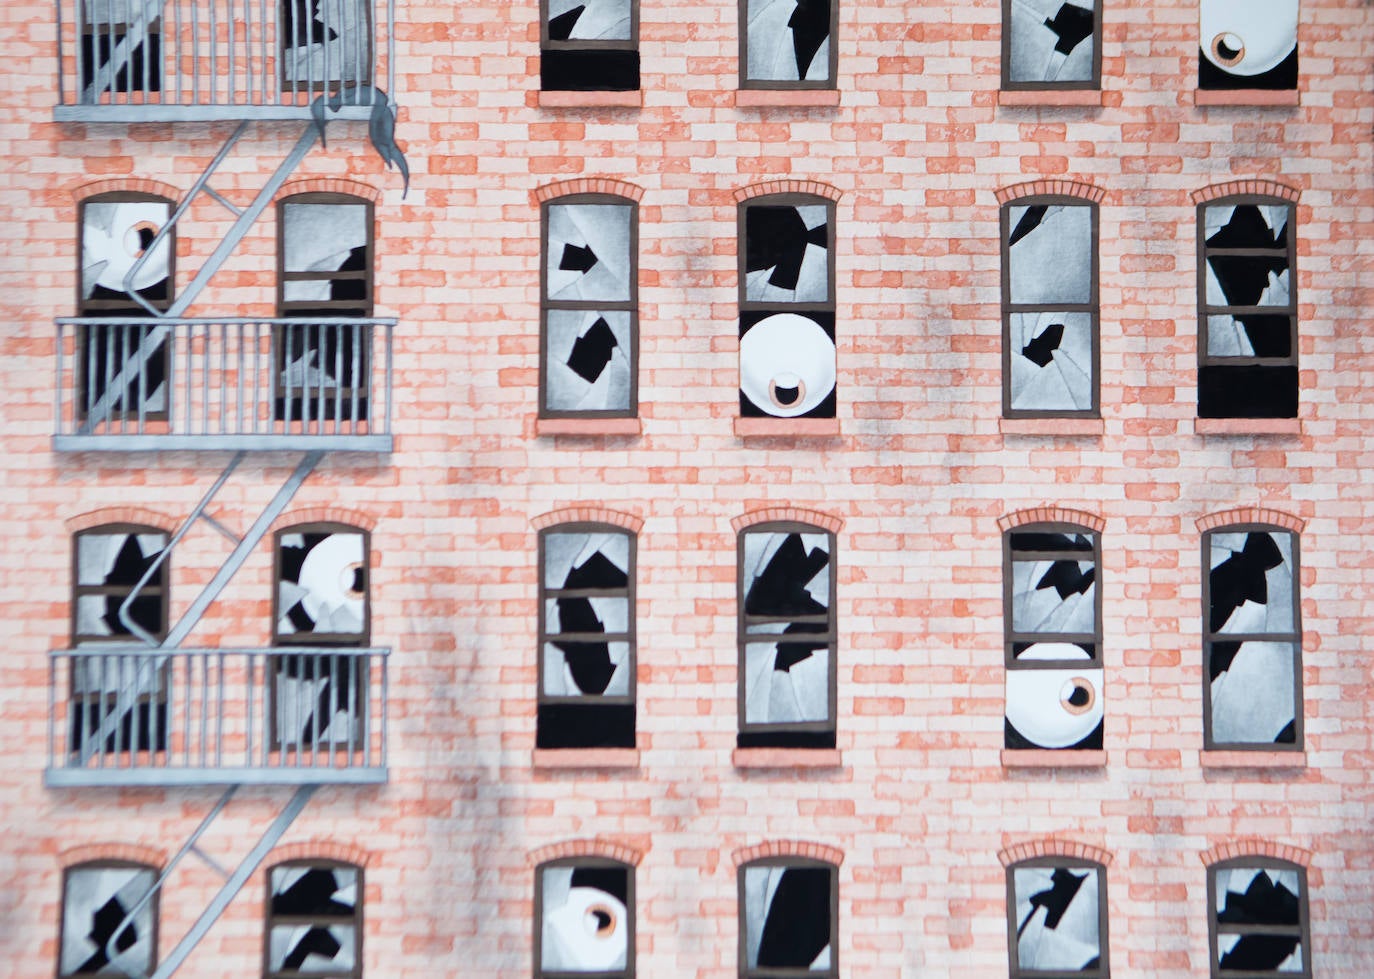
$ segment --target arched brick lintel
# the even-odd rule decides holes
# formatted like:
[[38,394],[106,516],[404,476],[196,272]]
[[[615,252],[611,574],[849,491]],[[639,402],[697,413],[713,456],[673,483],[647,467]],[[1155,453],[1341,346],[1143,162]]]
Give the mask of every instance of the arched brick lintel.
[[535,867],[554,860],[582,857],[593,857],[618,861],[633,867],[638,867],[643,858],[643,851],[624,842],[602,838],[586,838],[559,842],[542,847],[530,852],[527,859],[530,866]]
[[1100,534],[1105,530],[1106,522],[1101,516],[1084,511],[1061,507],[1047,505],[1012,512],[998,519],[998,527],[1003,532],[1017,527],[1040,523],[1066,523],[1085,527]]
[[1094,845],[1062,838],[1050,837],[1008,846],[998,853],[998,858],[1003,867],[1010,867],[1015,864],[1034,859],[1048,857],[1057,857],[1088,861],[1107,867],[1112,863],[1113,856],[1109,851]]
[[629,199],[637,203],[641,201],[645,192],[643,188],[629,182],[609,177],[583,177],[544,185],[535,189],[532,193],[535,203],[539,204],[562,197],[583,194],[605,194]]
[[374,862],[374,854],[357,846],[326,839],[317,839],[281,845],[271,850],[264,859],[261,865],[265,870],[284,862],[306,860],[330,860],[365,868]]
[[1219,842],[1200,854],[1203,864],[1209,867],[1220,862],[1245,857],[1262,857],[1281,860],[1306,868],[1310,868],[1313,852],[1307,849],[1257,838],[1246,838]]
[[820,197],[838,203],[843,196],[843,192],[835,186],[814,180],[780,179],[752,184],[734,191],[734,197],[737,204],[758,197],[782,194],[802,194]]
[[351,526],[371,533],[375,530],[376,520],[374,516],[365,512],[332,506],[322,506],[290,510],[278,517],[269,530],[269,535],[298,525],[314,523],[336,523]]
[[57,857],[62,868],[70,868],[82,864],[101,861],[122,861],[136,863],[160,869],[166,864],[168,858],[166,850],[139,844],[127,843],[102,842],[74,846],[60,851]]
[[115,506],[97,509],[66,519],[64,524],[69,532],[73,534],[105,525],[114,524],[134,524],[152,527],[170,534],[175,533],[181,522],[180,518],[144,507],[132,506]]
[[749,527],[768,522],[795,522],[817,526],[837,535],[845,525],[843,519],[835,515],[819,511],[789,506],[777,506],[751,510],[732,519],[731,526],[737,533]]
[[308,193],[335,193],[364,199],[376,204],[382,201],[382,193],[377,188],[362,182],[340,177],[308,177],[289,181],[281,187],[273,199],[274,204],[292,196]]
[[786,840],[772,840],[750,846],[738,848],[732,852],[732,860],[736,868],[760,859],[793,857],[819,860],[837,867],[843,863],[845,853],[838,848],[814,841]]
[[1254,507],[1241,507],[1206,515],[1196,520],[1196,527],[1201,532],[1236,524],[1265,524],[1277,526],[1300,534],[1305,529],[1305,521],[1299,517],[1282,511],[1256,506]]
[[120,192],[149,194],[167,199],[173,202],[179,201],[183,193],[181,189],[169,183],[140,177],[116,177],[87,182],[74,186],[71,190],[74,202],[78,202],[100,194]]
[[1106,194],[1105,189],[1091,183],[1072,180],[1043,179],[1022,183],[998,189],[995,193],[999,204],[1006,204],[1016,200],[1032,197],[1047,196],[1066,196],[1079,198],[1094,203],[1101,203]]
[[569,506],[545,513],[533,518],[531,522],[536,531],[561,524],[586,522],[610,524],[635,533],[639,532],[644,522],[643,518],[632,514],[594,506]]
[[1192,192],[1190,196],[1195,204],[1201,204],[1232,196],[1247,195],[1254,195],[1278,198],[1296,204],[1300,197],[1300,189],[1268,179],[1250,179],[1248,180],[1235,180],[1211,185]]

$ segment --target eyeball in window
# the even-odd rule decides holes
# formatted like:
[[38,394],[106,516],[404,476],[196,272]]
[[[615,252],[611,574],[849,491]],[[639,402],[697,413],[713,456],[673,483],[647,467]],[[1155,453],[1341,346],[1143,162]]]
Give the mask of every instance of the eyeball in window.
[[[142,258],[168,218],[168,205],[154,202],[94,202],[87,205],[82,240],[83,280],[87,296],[97,286],[116,291],[124,292],[124,279],[137,261]],[[141,268],[131,284],[135,290],[145,289],[166,278],[168,271],[168,240],[159,242],[154,253]]]
[[[1103,672],[1100,668],[1072,668],[1063,669],[1011,669],[1007,671],[1006,692],[1006,719],[1017,732],[1037,747],[1053,749],[1072,747],[1094,732],[1104,717]],[[1077,646],[1061,643],[1040,643],[1029,648],[1018,657],[1018,661],[1039,660],[1088,659],[1088,654]]]
[[617,897],[597,888],[587,887],[571,887],[567,893],[567,900],[558,907],[546,909],[544,917],[546,939],[542,957],[544,969],[574,971],[604,971],[624,967],[626,962],[628,928],[626,907]]
[[836,384],[835,343],[820,325],[807,317],[791,313],[779,313],[767,317],[746,330],[740,341],[741,391],[753,405],[768,415],[779,417],[797,417],[813,410],[827,398]]
[[1202,0],[1200,15],[1200,38],[1203,57],[1231,75],[1256,76],[1272,70],[1287,58],[1296,46],[1297,0]]

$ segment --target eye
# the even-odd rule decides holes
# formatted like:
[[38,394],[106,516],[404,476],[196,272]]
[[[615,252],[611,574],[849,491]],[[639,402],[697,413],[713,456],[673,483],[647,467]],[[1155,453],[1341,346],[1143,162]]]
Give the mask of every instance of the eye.
[[1084,677],[1073,677],[1062,686],[1060,693],[1060,704],[1066,712],[1076,715],[1086,714],[1091,711],[1096,699],[1096,693],[1091,683]]
[[125,247],[132,256],[141,257],[153,241],[159,229],[157,225],[149,221],[140,221],[128,229],[125,236]]
[[806,396],[806,384],[798,375],[791,373],[784,373],[776,376],[771,380],[769,390],[770,398],[774,404],[781,408],[789,408],[804,400]]
[[598,938],[607,938],[615,933],[617,926],[617,921],[615,911],[605,904],[593,904],[587,908],[584,914],[584,925],[589,933]]
[[1240,63],[1245,58],[1245,46],[1243,40],[1233,32],[1220,32],[1212,39],[1210,47],[1212,56],[1216,63],[1225,67],[1232,67]]
[[358,599],[364,597],[365,587],[365,576],[363,567],[361,563],[354,563],[343,569],[340,575],[340,586],[348,597]]

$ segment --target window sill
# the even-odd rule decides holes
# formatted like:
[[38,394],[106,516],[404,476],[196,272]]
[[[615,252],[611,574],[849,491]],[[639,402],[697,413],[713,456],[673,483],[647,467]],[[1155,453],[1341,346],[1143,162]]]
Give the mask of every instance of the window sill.
[[594,108],[598,107],[621,108],[640,108],[643,104],[642,90],[626,91],[541,91],[537,93],[537,103],[540,108]]
[[1195,106],[1258,106],[1287,107],[1300,105],[1300,92],[1296,90],[1239,89],[1231,90],[1207,90],[1197,89],[1195,93]]
[[732,753],[732,764],[737,769],[837,769],[843,767],[842,752],[838,749],[776,748],[735,748]]
[[749,418],[737,417],[734,421],[734,434],[740,438],[761,437],[804,438],[815,437],[838,437],[841,433],[839,418]]
[[1001,752],[1001,763],[1004,768],[1019,769],[1089,768],[1105,768],[1107,763],[1106,751],[1099,749],[1095,750],[1005,749]]
[[1012,106],[1079,107],[1084,106],[1095,107],[1104,105],[1104,94],[1100,89],[1038,90],[1009,90],[1003,89],[998,92],[998,106]]
[[999,418],[999,432],[1005,435],[1086,436],[1101,437],[1105,431],[1105,421],[1099,418],[1004,418]]
[[1302,434],[1302,423],[1300,419],[1268,418],[1196,418],[1194,425],[1194,433],[1200,435],[1268,435],[1291,436]]
[[638,748],[589,748],[539,749],[535,748],[532,753],[531,766],[536,769],[560,770],[577,769],[637,769],[640,765],[640,753]]
[[1200,752],[1200,766],[1205,769],[1301,769],[1307,767],[1306,751],[1244,750],[1223,750],[1204,750]]
[[739,108],[762,107],[835,107],[840,105],[840,92],[836,89],[738,89],[735,94],[735,106]]
[[537,418],[535,422],[535,434],[541,436],[613,436],[638,435],[642,433],[641,421],[637,418]]

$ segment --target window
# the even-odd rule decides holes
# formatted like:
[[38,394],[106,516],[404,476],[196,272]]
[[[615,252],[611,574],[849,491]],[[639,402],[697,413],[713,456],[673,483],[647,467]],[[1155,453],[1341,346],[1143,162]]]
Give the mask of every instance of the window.
[[290,979],[301,975],[316,979],[357,979],[362,975],[363,903],[363,870],[359,867],[335,861],[309,860],[280,863],[268,871],[267,911],[264,979]]
[[81,259],[77,308],[80,318],[111,318],[111,324],[87,324],[80,327],[77,371],[80,415],[99,421],[130,418],[163,419],[167,418],[170,345],[158,326],[117,321],[151,317],[139,299],[158,311],[165,311],[173,300],[175,233],[171,231],[154,246],[155,237],[170,222],[171,201],[138,193],[109,193],[82,200],[79,211]]
[[770,89],[832,89],[836,87],[837,48],[834,42],[838,20],[838,0],[740,0],[740,38],[741,88]]
[[317,93],[337,88],[339,83],[369,84],[372,66],[371,0],[279,0],[281,21],[279,28],[283,89],[291,92]]
[[778,195],[752,199],[740,205],[741,246],[739,252],[740,350],[740,404],[742,416],[836,418],[835,275],[831,232],[835,205],[826,199],[797,195]]
[[1306,870],[1299,865],[1262,857],[1241,857],[1208,867],[1209,923],[1213,979],[1246,979],[1268,975],[1303,979],[1312,975],[1309,937],[1310,933]]
[[1006,89],[1033,90],[1096,89],[1100,87],[1101,63],[1101,26],[1097,0],[1003,0],[1002,66],[1002,87]]
[[1297,89],[1298,73],[1297,31],[1299,0],[1248,0],[1244,4],[1231,0],[1200,0],[1200,50],[1198,87],[1202,89],[1223,90],[1247,89],[1292,90]]
[[1107,956],[1106,870],[1098,864],[1064,857],[1048,857],[1024,861],[1008,868],[1010,978],[1083,976],[1087,979],[1105,979],[1109,974]]
[[637,307],[637,203],[625,198],[591,194],[566,196],[542,205],[543,227],[541,381],[540,417],[635,417],[637,410],[638,314]]
[[634,870],[629,865],[606,859],[587,857],[543,863],[536,871],[536,896],[535,959],[538,979],[550,979],[567,975],[630,979],[634,973],[635,934],[634,915]]
[[747,528],[740,533],[739,548],[739,747],[781,747],[834,748],[836,744],[836,648],[834,535],[820,528],[794,523],[766,523]]
[[1003,308],[1003,410],[1006,417],[1098,416],[1098,226],[1096,205],[1076,197],[1046,196],[1013,201],[1002,208]]
[[1006,695],[1005,746],[1010,749],[1101,749],[1103,745],[1103,673],[1101,657],[1101,599],[1096,576],[1100,561],[1099,536],[1090,530],[1067,524],[1036,524],[1017,528],[1004,535],[1006,569],[1004,575]]
[[156,964],[157,946],[157,895],[154,889],[158,874],[154,868],[124,861],[103,861],[80,864],[64,871],[58,979],[80,976],[151,975]]
[[1203,583],[1204,645],[1207,672],[1204,687],[1205,734],[1207,748],[1300,748],[1302,741],[1300,646],[1301,632],[1298,593],[1298,539],[1295,533],[1263,525],[1239,525],[1210,530],[1203,537],[1204,565],[1208,570]]
[[[137,642],[136,635],[121,617],[121,607],[128,601],[127,619],[155,642],[165,637],[168,627],[168,562],[159,560],[168,544],[168,535],[159,529],[134,525],[111,524],[80,532],[73,539],[74,586],[72,608],[72,636],[74,646]],[[72,657],[70,746],[88,758],[90,754],[165,749],[167,728],[167,667],[147,657],[115,653]],[[148,648],[139,643],[133,650]]]
[[635,747],[635,608],[634,585],[635,535],[614,526],[597,524],[563,524],[540,532],[539,683],[537,726],[538,748]]
[[[296,526],[277,533],[273,622],[273,642],[284,650],[272,655],[273,671],[269,693],[269,708],[273,723],[273,739],[278,747],[354,747],[367,723],[367,660],[361,654],[321,654],[318,647],[366,647],[370,633],[369,572],[369,535],[342,524],[321,523]],[[290,652],[290,647],[310,647],[298,653]]]
[[838,868],[822,861],[788,857],[753,861],[739,868],[740,929],[740,979],[780,979],[784,977],[838,977],[838,954],[833,940],[838,933]]
[[1198,414],[1203,417],[1296,418],[1298,405],[1297,329],[1294,210],[1292,204],[1276,198],[1236,196],[1199,205],[1199,347]]
[[368,412],[372,327],[364,323],[338,322],[339,318],[365,320],[373,315],[373,206],[369,201],[340,194],[312,193],[293,196],[279,204],[278,283],[278,316],[308,321],[274,330],[273,341],[278,375],[274,409],[276,420],[303,424],[365,420]]
[[145,9],[157,13],[162,7],[128,0],[82,0],[78,7],[81,47],[78,55],[79,73],[83,92],[82,103],[98,104],[102,93],[160,92],[162,88],[162,26],[160,17],[147,18]]
[[641,86],[638,44],[638,0],[541,0],[541,88],[546,91],[637,91]]

